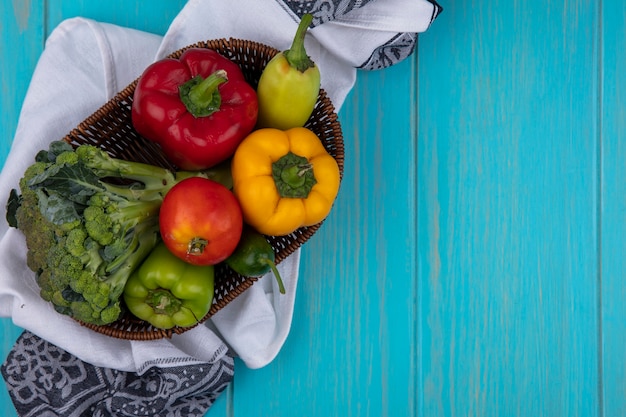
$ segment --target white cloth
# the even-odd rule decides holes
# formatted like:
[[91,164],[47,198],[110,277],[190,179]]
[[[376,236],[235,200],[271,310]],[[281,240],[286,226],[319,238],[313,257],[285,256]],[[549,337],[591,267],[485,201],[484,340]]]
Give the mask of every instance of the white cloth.
[[[383,54],[385,45],[391,45],[399,33],[415,34],[426,30],[439,11],[439,7],[426,0],[369,0],[364,6],[351,10],[344,14],[335,14],[325,18],[332,19],[310,29],[304,41],[307,53],[320,69],[322,85],[337,110],[341,107],[356,78],[356,68],[361,68],[379,48]],[[251,1],[191,0],[174,20],[159,49],[158,57],[162,57],[180,48],[200,40],[229,37],[254,40],[274,47],[279,50],[289,49],[299,21],[293,10],[287,7],[285,2],[271,0]],[[323,4],[313,15],[319,15],[328,4]],[[198,16],[220,16],[220,19],[203,19]]]
[[[147,65],[179,48],[202,40],[233,37],[266,43],[280,50],[288,48],[299,20],[287,2],[272,0],[191,0],[181,11],[164,37],[81,18],[66,20],[54,30],[38,63],[25,99],[13,144],[0,177],[0,201],[7,201],[10,190],[16,187],[26,167],[32,163],[38,150],[47,148],[49,142],[59,139],[137,77]],[[26,329],[93,365],[141,373],[154,366],[162,367],[216,361],[230,350],[250,368],[259,368],[271,362],[280,350],[290,330],[298,278],[300,250],[278,265],[286,287],[286,295],[279,294],[273,275],[265,276],[204,324],[173,338],[154,341],[126,341],[102,335],[81,326],[70,318],[56,313],[51,306],[40,298],[34,275],[25,265],[26,247],[20,231],[9,228],[3,216],[0,225],[0,316],[11,317],[16,325]],[[389,42],[399,32],[420,32],[426,29],[436,14],[437,7],[426,0],[391,0],[395,8],[389,9],[379,1],[372,0],[366,5],[310,29],[306,42],[307,50],[322,72],[322,84],[338,111],[355,81],[357,67],[366,65],[379,47]]]

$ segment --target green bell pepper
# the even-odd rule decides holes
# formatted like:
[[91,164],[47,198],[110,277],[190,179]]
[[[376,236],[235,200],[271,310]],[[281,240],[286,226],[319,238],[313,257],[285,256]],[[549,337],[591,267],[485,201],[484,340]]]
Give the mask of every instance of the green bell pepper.
[[208,312],[213,301],[214,285],[214,266],[198,266],[190,264],[178,258],[170,252],[164,244],[160,242],[128,280],[125,286],[123,296],[128,310],[138,318],[148,322],[157,328],[168,329],[176,326],[185,327],[197,324]]

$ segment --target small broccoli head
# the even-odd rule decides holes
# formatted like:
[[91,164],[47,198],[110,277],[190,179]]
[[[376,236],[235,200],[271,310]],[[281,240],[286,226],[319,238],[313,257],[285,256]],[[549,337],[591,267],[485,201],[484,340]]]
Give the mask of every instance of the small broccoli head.
[[50,269],[44,269],[38,273],[37,272],[36,279],[37,283],[40,289],[40,294],[41,298],[47,301],[51,302],[54,296],[55,291],[56,291],[52,284],[52,279],[50,275]]
[[58,270],[59,266],[62,261],[64,256],[68,254],[68,253],[65,249],[63,244],[59,244],[50,247],[47,254],[46,263],[47,269],[54,271]]
[[85,251],[85,241],[88,236],[86,231],[82,228],[77,227],[69,231],[65,239],[65,246],[67,251],[72,255],[77,257],[81,257]]
[[111,323],[117,320],[120,316],[122,312],[119,301],[118,301],[102,310],[100,313],[100,319],[103,324]]
[[22,194],[29,192],[32,192],[28,183],[34,178],[45,171],[50,165],[49,163],[41,162],[35,162],[28,167],[25,171],[23,177],[20,179],[19,184]]
[[79,160],[78,155],[72,150],[70,151],[66,151],[59,154],[56,158],[55,164],[59,165],[62,164],[67,164],[72,165],[76,164]]
[[96,193],[90,197],[88,202],[88,206],[94,206],[102,208],[104,212],[113,211],[112,207],[116,204],[111,199],[112,195],[110,194],[104,193]]
[[94,309],[92,305],[86,301],[73,301],[69,306],[71,316],[78,320],[88,323],[99,323],[100,311]]
[[74,151],[77,156],[79,161],[88,166],[92,168],[97,169],[111,170],[113,162],[112,157],[103,150],[99,148],[92,145],[82,145],[78,147]]
[[56,290],[52,295],[51,300],[50,300],[55,310],[60,313],[65,315],[70,314],[71,310],[70,309],[71,303],[81,299],[80,295],[74,292],[70,288],[66,288],[62,290]]
[[122,311],[119,302],[112,303],[104,308],[99,308],[93,304],[87,301],[74,301],[69,305],[70,315],[76,319],[84,322],[99,325],[109,324],[117,320],[121,314]]
[[110,297],[110,288],[107,282],[100,282],[97,277],[85,271],[78,279],[72,281],[70,285],[72,289],[73,297],[65,297],[65,304],[59,303],[55,303],[61,308],[66,307],[68,311],[64,314],[68,314],[76,319],[84,322],[99,325],[112,323],[118,319],[121,313],[119,306],[119,301]]
[[86,285],[85,291],[82,292],[83,297],[89,302],[98,308],[102,309],[108,306],[110,302],[110,288],[108,284],[104,282],[97,282],[95,278],[93,278],[93,284]]
[[85,291],[87,287],[89,282],[91,282],[94,278],[93,274],[87,270],[83,270],[80,275],[71,280],[69,284],[71,289],[77,293],[81,294]]
[[[49,249],[57,245],[57,238],[58,232],[56,227],[48,222],[43,217],[38,210],[29,210],[30,204],[26,203],[19,207],[16,213],[16,219],[19,229],[23,231],[28,249],[27,256],[27,265],[32,271],[37,272],[46,267]],[[28,197],[23,201],[28,202]]]
[[60,231],[65,234],[76,228],[81,227],[82,223],[80,219],[73,219],[60,224],[58,226],[59,231]]
[[101,245],[104,246],[111,244],[114,240],[115,236],[114,229],[115,226],[111,218],[101,206],[90,205],[84,209],[83,215],[85,222],[85,229],[89,237]]
[[57,236],[62,235],[64,233],[58,226],[51,223],[44,217],[39,209],[39,197],[38,192],[29,188],[28,181],[45,170],[47,164],[42,162],[38,162],[28,167],[24,175],[20,181],[21,195],[19,199],[19,206],[15,209],[14,218],[16,227],[24,233],[28,249],[27,256],[27,265],[32,271],[37,272],[45,267],[49,249],[57,244]]
[[69,307],[71,303],[71,302],[65,299],[61,290],[58,290],[53,293],[51,301],[56,306],[65,309]]
[[69,286],[70,281],[81,275],[83,269],[83,264],[80,258],[71,254],[67,252],[62,258],[60,262],[56,271],[53,271],[59,286],[64,286],[61,288],[65,288]]

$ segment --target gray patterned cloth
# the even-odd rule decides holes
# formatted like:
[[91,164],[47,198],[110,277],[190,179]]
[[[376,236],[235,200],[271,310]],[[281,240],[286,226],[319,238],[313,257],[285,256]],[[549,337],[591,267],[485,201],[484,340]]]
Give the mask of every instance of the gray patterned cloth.
[[[299,17],[306,13],[310,13],[314,16],[312,26],[314,27],[324,23],[332,21],[342,17],[357,9],[361,8],[374,0],[276,0],[283,4]],[[399,33],[394,36],[386,43],[375,49],[370,57],[357,68],[363,70],[377,70],[385,68],[395,64],[403,60],[412,54],[415,48],[417,40],[417,33]],[[433,12],[431,18],[431,23],[442,12],[443,8],[434,0],[426,0],[433,5]]]
[[12,400],[19,416],[32,417],[64,416],[70,417],[141,416],[164,417],[190,417],[203,416],[218,396],[232,380],[234,373],[233,357],[225,356],[220,360],[211,364],[165,368],[152,368],[142,375],[105,368],[95,367],[80,360],[74,356],[25,330],[21,335],[1,368]]
[[[316,26],[320,24],[334,20],[366,5],[375,0],[276,0],[282,3],[294,13],[299,16],[309,13],[314,16],[312,26]],[[432,22],[443,9],[435,0],[426,0],[434,6],[434,10],[431,20]]]
[[333,20],[363,6],[373,0],[277,0],[281,1],[297,15],[301,16],[306,13],[310,13],[314,15],[312,25],[315,26]]

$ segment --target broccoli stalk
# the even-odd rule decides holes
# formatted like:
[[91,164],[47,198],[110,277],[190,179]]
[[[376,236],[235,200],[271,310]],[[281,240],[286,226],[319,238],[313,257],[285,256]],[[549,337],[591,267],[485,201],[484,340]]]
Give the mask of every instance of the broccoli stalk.
[[[148,164],[141,163],[112,158],[104,151],[96,147],[82,145],[75,150],[78,160],[87,166],[99,178],[119,178],[136,181],[134,186],[119,186],[105,182],[101,184],[111,193],[125,197],[130,201],[147,201],[155,199],[162,199],[165,193],[178,182],[177,175],[188,175],[185,173],[177,174],[167,169]],[[191,175],[199,175],[195,173]]]
[[183,179],[192,176],[229,179],[224,174],[224,166],[215,172],[174,172],[157,166],[113,158],[102,150],[90,145],[82,145],[75,148],[64,142],[53,142],[48,150],[39,152],[34,163],[25,172],[20,182],[21,196],[15,189],[7,205],[7,218],[12,226],[21,230],[25,236],[28,249],[27,266],[35,272],[42,298],[52,303],[58,312],[69,315],[83,322],[99,325],[110,323],[118,319],[122,311],[121,296],[127,279],[159,242],[158,213],[164,197],[171,188]]

